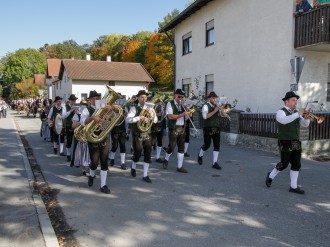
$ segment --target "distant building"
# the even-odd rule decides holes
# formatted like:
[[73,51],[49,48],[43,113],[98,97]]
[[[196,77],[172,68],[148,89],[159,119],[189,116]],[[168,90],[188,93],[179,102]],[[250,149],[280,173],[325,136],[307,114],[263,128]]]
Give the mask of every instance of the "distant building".
[[252,112],[273,112],[283,105],[281,99],[285,93],[295,86],[296,81],[289,61],[296,56],[305,58],[305,64],[298,85],[298,93],[301,97],[300,106],[305,107],[308,102],[317,101],[324,106],[326,110],[330,111],[330,37],[329,33],[330,19],[330,6],[326,5],[295,18],[293,14],[296,1],[279,0],[273,5],[270,1],[252,0],[196,0],[169,23],[159,31],[166,32],[173,29],[175,33],[175,86],[186,91],[196,91],[197,84],[200,90],[209,92],[214,90],[218,95],[228,97],[230,104],[234,99],[238,100],[237,109],[245,110],[250,108]]
[[44,96],[45,94],[45,75],[43,74],[35,74],[34,77],[34,82],[39,88],[39,94],[40,96]]
[[57,81],[59,77],[59,73],[61,64],[61,59],[47,59],[46,81],[45,83],[47,88],[47,92],[48,98],[53,99],[54,99],[56,95],[55,94],[53,84]]

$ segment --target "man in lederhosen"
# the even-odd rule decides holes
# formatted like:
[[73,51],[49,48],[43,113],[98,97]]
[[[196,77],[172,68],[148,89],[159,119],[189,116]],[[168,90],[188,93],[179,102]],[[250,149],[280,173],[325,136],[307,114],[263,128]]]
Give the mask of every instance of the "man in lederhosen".
[[297,101],[300,97],[291,91],[292,92],[287,92],[284,98],[281,99],[284,101],[284,107],[277,111],[276,118],[278,129],[278,143],[281,159],[280,163],[277,163],[275,167],[272,171],[268,173],[265,182],[267,187],[271,186],[272,182],[276,175],[288,167],[289,163],[291,163],[290,177],[291,181],[289,191],[294,193],[301,194],[305,194],[304,190],[301,189],[297,184],[299,173],[301,166],[301,151],[302,151],[300,139],[300,127],[308,127],[310,123],[310,120],[303,117],[305,110],[303,109],[296,110]]
[[[112,141],[111,149],[109,154],[110,166],[114,165],[115,154],[119,144],[120,153],[121,161],[121,167],[122,171],[127,169],[125,162],[126,150],[126,134],[127,136],[126,127],[126,121],[123,121],[120,125],[116,125],[111,131],[111,143]],[[124,106],[123,112],[125,111],[125,107]]]
[[209,148],[211,144],[211,140],[213,140],[214,151],[213,152],[213,157],[212,168],[221,169],[221,167],[218,163],[218,158],[220,147],[220,117],[219,112],[220,108],[216,104],[217,99],[218,97],[215,92],[210,92],[208,96],[208,101],[202,108],[203,125],[204,143],[201,147],[198,156],[198,163],[202,166],[204,152]]
[[[137,126],[137,123],[140,121],[146,122],[148,119],[144,116],[140,116],[140,114],[143,109],[147,109],[146,103],[148,94],[145,90],[140,90],[137,95],[138,99],[138,103],[136,106],[132,106],[127,116],[127,122],[132,124],[132,134],[133,140],[132,138],[133,148],[133,155],[131,169],[131,175],[136,178],[136,164],[139,160],[141,156],[142,150],[144,151],[144,166],[143,164],[144,170],[143,181],[150,183],[152,182],[148,175],[148,171],[151,161],[152,143],[151,128],[145,132],[141,131]],[[157,123],[158,119],[155,112],[153,108],[149,108],[148,110],[153,122],[153,123]]]
[[[54,106],[50,109],[48,116],[48,119],[53,123],[53,127],[54,127],[56,115],[59,114],[61,115],[63,110],[62,103],[62,98],[58,96],[56,96],[54,102],[53,101]],[[61,134],[57,134],[54,128],[53,133],[53,138],[54,154],[57,154],[57,145],[60,138],[60,154],[61,156],[65,156],[63,151],[64,147],[65,132],[63,127]]]
[[79,99],[73,94],[71,94],[69,98],[68,97],[69,103],[63,108],[62,115],[62,119],[64,120],[65,124],[66,144],[66,149],[67,161],[70,162],[71,160],[71,147],[73,139],[74,131],[72,128],[72,119],[76,111],[71,107],[74,106],[76,104],[76,100]]
[[[90,155],[91,164],[90,165],[90,175],[88,181],[88,186],[91,187],[95,178],[95,173],[100,161],[101,167],[100,175],[101,179],[100,191],[107,194],[111,193],[109,188],[107,186],[106,182],[107,178],[108,166],[108,157],[110,144],[108,134],[106,139],[98,143],[94,143],[88,142],[88,147]],[[96,100],[101,100],[101,94],[95,91],[90,91],[88,98],[90,102],[90,106],[82,111],[80,121],[83,126],[87,125],[94,120],[95,123],[101,123],[102,119],[98,116],[92,116],[96,109]],[[112,106],[108,105],[105,107],[109,110],[112,109]]]
[[161,108],[165,108],[161,105],[156,106],[159,107],[158,112],[156,112],[158,120],[157,123],[153,124],[152,128],[151,132],[152,131],[153,142],[155,142],[156,148],[156,162],[161,163],[163,163],[163,161],[160,157],[161,152],[163,145],[163,137],[164,123],[166,120],[163,116],[165,109],[159,109]]
[[183,173],[187,173],[187,170],[183,166],[184,153],[185,133],[185,117],[191,113],[186,112],[182,104],[183,99],[185,94],[182,89],[176,89],[174,96],[174,100],[169,101],[166,106],[167,124],[169,132],[169,145],[166,151],[165,158],[163,164],[163,169],[167,169],[170,156],[174,150],[176,145],[178,146],[177,158],[178,160],[177,171]]

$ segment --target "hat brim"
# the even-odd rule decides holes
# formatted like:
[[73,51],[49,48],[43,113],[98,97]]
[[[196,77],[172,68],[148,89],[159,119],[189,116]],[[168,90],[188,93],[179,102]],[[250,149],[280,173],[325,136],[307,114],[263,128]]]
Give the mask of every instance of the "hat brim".
[[54,100],[54,103],[58,101],[64,99],[62,98],[58,98]]
[[293,96],[282,98],[282,101],[284,101],[294,97],[298,99],[301,97],[297,95],[296,95],[294,96]]
[[67,100],[77,100],[79,98],[70,98]]
[[139,93],[141,94],[137,94],[136,97],[138,97],[142,95],[150,96],[149,95],[149,93]]
[[96,97],[100,97],[101,95],[101,93],[97,93],[99,94],[93,95],[87,98],[88,99],[90,99]]
[[210,95],[209,94],[208,98],[215,97],[213,98],[218,98],[218,95],[214,94]]

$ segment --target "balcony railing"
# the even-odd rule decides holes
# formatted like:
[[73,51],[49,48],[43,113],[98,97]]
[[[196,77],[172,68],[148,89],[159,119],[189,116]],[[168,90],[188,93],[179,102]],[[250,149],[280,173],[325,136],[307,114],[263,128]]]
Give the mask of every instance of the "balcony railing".
[[[295,40],[294,47],[297,48],[315,45],[330,44],[330,5],[326,5],[319,8],[295,17]],[[330,50],[328,47],[326,50]]]

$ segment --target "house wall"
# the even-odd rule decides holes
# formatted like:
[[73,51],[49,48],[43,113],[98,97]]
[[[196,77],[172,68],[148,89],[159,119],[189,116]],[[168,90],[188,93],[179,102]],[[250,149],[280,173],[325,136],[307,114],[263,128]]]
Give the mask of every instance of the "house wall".
[[[196,79],[200,81],[198,90],[205,91],[205,75],[214,74],[214,91],[219,95],[228,97],[229,104],[235,99],[239,100],[236,108],[244,111],[250,108],[252,112],[274,112],[283,105],[281,99],[290,88],[290,84],[296,81],[292,75],[290,61],[296,55],[306,55],[306,61],[299,85],[299,94],[303,94],[299,103],[298,107],[303,106],[311,98],[320,98],[324,101],[326,94],[326,85],[327,69],[330,58],[329,53],[319,52],[309,52],[297,51],[293,48],[294,36],[294,21],[293,14],[295,1],[279,0],[270,6],[269,1],[251,0],[237,0],[233,1],[223,0],[214,0],[176,26],[175,32],[176,52],[176,87],[181,88],[183,79],[191,78],[192,88],[196,93]],[[215,44],[206,48],[205,35],[206,31],[205,24],[214,18],[215,38]],[[182,36],[192,31],[192,53],[182,56]],[[330,108],[327,102],[326,107]]]

